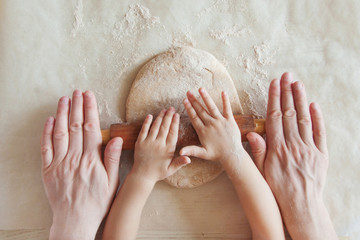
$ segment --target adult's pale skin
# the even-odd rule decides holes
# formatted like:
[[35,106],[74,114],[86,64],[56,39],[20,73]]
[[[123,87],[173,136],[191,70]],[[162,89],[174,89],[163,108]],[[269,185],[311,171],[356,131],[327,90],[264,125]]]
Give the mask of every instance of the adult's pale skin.
[[324,121],[319,105],[315,103],[308,105],[304,85],[300,82],[294,82],[291,73],[284,73],[280,80],[275,79],[270,83],[266,125],[267,136],[265,142],[263,138],[255,133],[251,133],[247,135],[253,154],[255,163],[264,176],[272,191],[280,208],[284,222],[293,240],[337,239],[332,223],[322,198],[328,165],[328,154]]
[[41,141],[42,175],[46,193],[53,212],[53,222],[51,227],[49,239],[64,239],[71,240],[94,239],[99,225],[109,210],[119,182],[118,173],[122,142],[122,138],[115,138],[110,141],[105,150],[103,160],[101,156],[101,147],[102,141],[96,99],[92,92],[88,91],[84,93],[78,90],[74,90],[72,101],[67,97],[63,97],[59,100],[56,119],[49,117],[45,124]]

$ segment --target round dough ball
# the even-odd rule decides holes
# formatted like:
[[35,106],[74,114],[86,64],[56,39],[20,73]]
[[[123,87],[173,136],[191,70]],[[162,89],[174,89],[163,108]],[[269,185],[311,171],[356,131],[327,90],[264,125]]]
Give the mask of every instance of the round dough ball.
[[[205,51],[189,47],[178,47],[169,50],[156,56],[145,64],[138,73],[132,85],[126,104],[126,122],[133,122],[143,121],[147,114],[152,114],[156,116],[162,109],[167,109],[172,105],[181,116],[185,116],[186,112],[182,103],[187,91],[192,91],[195,95],[199,97],[198,90],[201,87],[205,88],[209,93],[220,110],[222,110],[221,92],[226,91],[230,99],[234,114],[239,114],[243,112],[239,100],[238,95],[233,82],[225,67],[212,55]],[[165,180],[166,182],[175,187],[184,188],[191,188],[199,186],[212,180],[218,176],[223,170],[220,164],[204,160],[197,158],[191,157],[192,162]]]

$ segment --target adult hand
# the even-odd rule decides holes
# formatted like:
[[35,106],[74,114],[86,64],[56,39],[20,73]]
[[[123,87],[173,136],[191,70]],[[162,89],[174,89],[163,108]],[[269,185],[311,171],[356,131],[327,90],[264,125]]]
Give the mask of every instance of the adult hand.
[[266,124],[267,142],[254,132],[247,135],[252,151],[255,163],[267,181],[278,203],[286,226],[293,240],[300,239],[338,239],[322,199],[328,165],[328,154],[323,116],[318,105],[313,103],[308,107],[304,85],[300,82],[293,83],[291,73],[284,73],[280,81],[276,79],[270,83]]
[[118,186],[118,173],[122,142],[122,138],[114,138],[108,144],[104,153],[104,161],[102,161],[101,152],[102,141],[97,106],[95,96],[89,91],[83,93],[76,89],[73,94],[72,103],[68,97],[63,97],[59,100],[56,119],[49,117],[45,124],[41,141],[42,175],[46,193],[53,212],[53,221],[50,232],[50,239],[94,239],[99,226],[109,209]]

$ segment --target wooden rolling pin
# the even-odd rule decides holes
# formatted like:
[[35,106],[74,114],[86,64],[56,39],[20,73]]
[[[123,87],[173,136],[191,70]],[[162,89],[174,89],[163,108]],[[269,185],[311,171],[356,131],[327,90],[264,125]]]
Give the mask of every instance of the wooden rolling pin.
[[[103,144],[107,144],[109,140],[115,137],[122,137],[123,141],[123,150],[133,150],[136,142],[137,138],[142,126],[142,122],[138,123],[124,124],[112,124],[109,129],[102,130],[102,136]],[[236,122],[240,129],[242,136],[242,141],[246,141],[246,134],[250,132],[255,132],[261,134],[265,134],[265,119],[256,119],[251,115],[234,115]],[[177,146],[181,147],[189,145],[199,145],[200,143],[196,132],[192,126],[189,117],[182,117],[180,120],[179,132]]]

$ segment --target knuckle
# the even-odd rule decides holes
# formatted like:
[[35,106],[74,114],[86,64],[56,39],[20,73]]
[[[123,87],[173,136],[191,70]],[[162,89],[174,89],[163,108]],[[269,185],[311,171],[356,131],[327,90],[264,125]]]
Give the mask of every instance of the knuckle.
[[213,106],[211,106],[210,108],[209,106],[209,111],[215,113],[217,110],[217,108]]
[[74,122],[70,124],[70,132],[73,133],[77,133],[82,131],[82,123],[80,122]]
[[306,126],[310,126],[311,125],[311,121],[309,117],[305,116],[303,117],[302,117],[298,120],[299,124]]
[[193,115],[190,117],[192,121],[196,121],[198,118],[198,116],[197,115]]
[[96,131],[98,127],[96,123],[93,121],[88,121],[90,122],[86,122],[84,125],[84,130],[88,132],[94,132]]
[[274,147],[275,152],[277,156],[281,156],[280,157],[284,155],[286,148],[285,143],[281,142],[279,142],[275,144]]
[[57,129],[55,130],[54,131],[54,139],[59,140],[60,140],[66,137],[67,136],[67,132],[61,129]]
[[323,129],[316,129],[313,131],[315,132],[313,133],[319,137],[325,137],[326,135],[326,131]]
[[46,145],[42,145],[41,148],[41,153],[44,155],[51,151],[50,147]]
[[277,120],[282,118],[282,112],[280,110],[276,109],[271,111],[270,110],[269,116],[272,120],[273,119]]
[[294,118],[296,116],[296,112],[294,108],[287,108],[289,109],[285,109],[284,113],[284,117],[290,118]]

